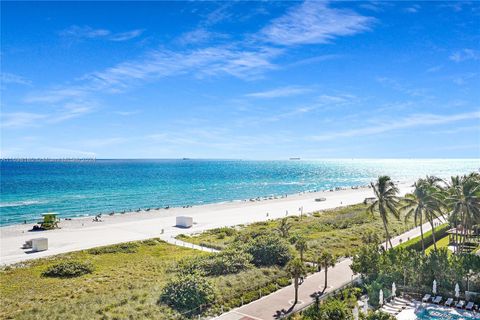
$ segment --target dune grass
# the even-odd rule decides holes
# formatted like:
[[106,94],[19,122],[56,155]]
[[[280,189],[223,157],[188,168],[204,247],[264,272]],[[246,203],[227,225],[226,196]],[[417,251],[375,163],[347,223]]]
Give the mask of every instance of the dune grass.
[[[361,204],[317,212],[311,215],[301,217],[295,216],[288,219],[292,227],[289,232],[289,241],[294,244],[296,237],[305,237],[308,244],[308,249],[305,254],[307,260],[315,260],[317,253],[321,250],[326,250],[338,256],[349,256],[364,244],[364,236],[369,233],[378,235],[380,240],[384,240],[385,235],[382,223],[378,216],[372,216],[366,212],[366,205]],[[265,221],[246,225],[241,225],[231,228],[220,228],[207,231],[192,236],[184,235],[177,236],[181,240],[210,247],[221,249],[236,241],[240,241],[266,233],[277,233],[276,229],[279,225],[280,219]],[[397,235],[413,227],[413,221],[405,222],[403,218],[399,220],[391,217],[389,223],[389,229],[392,235]]]
[[[162,290],[168,280],[176,275],[178,270],[177,265],[180,260],[208,254],[200,251],[174,246],[156,239],[69,253],[48,258],[35,260],[2,269],[0,273],[0,319],[183,319],[181,315],[169,307],[158,302]],[[232,307],[239,303],[243,297],[245,301],[258,298],[259,289],[264,288],[265,293],[285,281],[285,272],[277,268],[257,268],[232,275],[211,278],[217,293],[217,301]],[[75,277],[63,278],[47,277],[41,274],[51,266],[69,261],[79,261],[91,264],[94,268],[92,273]],[[219,306],[212,306],[210,311],[218,310]],[[255,284],[250,280],[255,278]]]

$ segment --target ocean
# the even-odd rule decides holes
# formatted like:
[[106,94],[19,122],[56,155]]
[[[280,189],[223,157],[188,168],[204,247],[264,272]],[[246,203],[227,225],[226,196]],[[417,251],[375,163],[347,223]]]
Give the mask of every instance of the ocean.
[[401,159],[388,159],[386,160],[326,160],[306,161],[302,160],[274,161],[210,160],[105,160],[70,162],[14,162],[4,161],[0,163],[1,174],[0,225],[20,223],[26,220],[30,222],[39,218],[41,213],[56,212],[62,217],[75,217],[143,208],[172,207],[188,205],[195,205],[320,190],[368,184],[380,175],[386,174],[399,181],[412,181],[427,174],[447,178],[452,175],[463,174],[480,170],[480,159],[409,160]]

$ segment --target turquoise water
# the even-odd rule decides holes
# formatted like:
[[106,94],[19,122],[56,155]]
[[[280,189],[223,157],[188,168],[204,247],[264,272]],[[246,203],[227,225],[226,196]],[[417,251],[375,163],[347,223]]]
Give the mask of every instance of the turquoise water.
[[232,161],[210,160],[99,160],[92,162],[0,162],[1,176],[0,225],[4,225],[37,219],[40,213],[51,211],[57,212],[63,217],[71,217],[126,210],[172,206],[194,205],[316,190],[320,190],[366,184],[383,174],[389,174],[394,180],[409,181],[428,174],[444,177],[476,171],[480,168],[480,159],[469,160],[333,160],[311,161]]
[[476,320],[480,319],[480,316],[477,316],[470,312],[456,310],[456,309],[449,308],[427,307],[429,308],[422,309],[416,314],[418,319],[427,320]]

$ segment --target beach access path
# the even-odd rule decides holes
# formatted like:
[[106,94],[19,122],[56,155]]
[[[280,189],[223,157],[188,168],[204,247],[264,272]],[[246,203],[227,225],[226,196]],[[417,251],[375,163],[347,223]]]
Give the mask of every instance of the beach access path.
[[[262,320],[279,319],[282,310],[289,310],[293,307],[294,287],[292,284],[259,299],[224,314],[214,319],[217,320]],[[323,291],[324,287],[325,272],[323,270],[307,277],[299,287],[299,301],[291,311],[301,310],[307,304],[313,301],[316,293]],[[328,287],[323,294],[328,293],[342,287],[358,277],[358,275],[354,275],[350,267],[352,259],[344,259],[333,267],[328,269]],[[402,234],[392,239],[392,245],[395,246],[410,239],[420,235],[420,226]],[[427,223],[423,225],[424,232],[431,230],[431,224]]]
[[[36,232],[27,231],[32,228],[32,224],[25,224],[0,227],[0,264],[7,265],[27,260],[96,247],[130,241],[141,240],[158,237],[172,244],[174,237],[180,234],[192,234],[215,228],[250,223],[300,214],[302,208],[304,213],[360,203],[366,198],[374,196],[371,188],[363,187],[354,189],[350,188],[342,190],[305,193],[292,195],[283,198],[255,201],[236,201],[183,208],[173,208],[102,216],[102,222],[93,222],[91,217],[80,218],[68,220],[62,220],[60,224],[61,229]],[[48,251],[34,252],[20,248],[29,239],[43,237],[48,239]],[[175,227],[177,216],[193,216],[194,223],[193,227],[186,229]],[[411,183],[400,183],[399,187],[402,194],[411,190]],[[314,201],[318,198],[325,198],[325,201]]]

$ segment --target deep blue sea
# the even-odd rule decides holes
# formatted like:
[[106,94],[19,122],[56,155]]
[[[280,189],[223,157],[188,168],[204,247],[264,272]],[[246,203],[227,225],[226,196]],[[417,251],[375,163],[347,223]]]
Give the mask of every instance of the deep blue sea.
[[304,191],[321,190],[358,185],[365,185],[380,175],[387,174],[396,180],[409,181],[428,174],[444,177],[478,171],[480,167],[480,159],[468,160],[349,160],[287,161],[195,160],[98,160],[91,162],[1,162],[1,173],[0,226],[38,219],[40,214],[46,212],[58,212],[61,217],[72,217],[117,211],[172,206],[194,205],[275,195],[290,194]]

